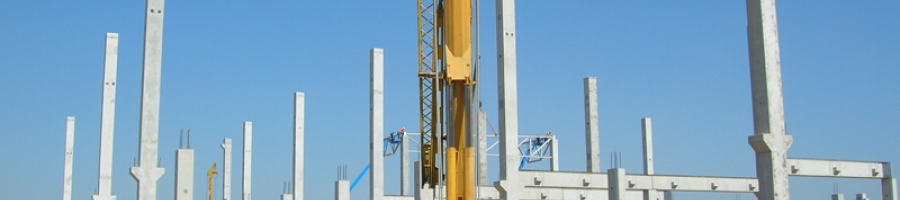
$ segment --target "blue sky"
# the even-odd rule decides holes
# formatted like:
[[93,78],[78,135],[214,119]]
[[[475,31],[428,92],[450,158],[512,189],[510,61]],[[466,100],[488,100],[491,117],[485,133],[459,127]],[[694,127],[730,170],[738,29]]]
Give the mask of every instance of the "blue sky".
[[[235,139],[233,198],[240,197],[241,144],[242,121],[254,122],[253,197],[274,200],[281,192],[282,183],[291,179],[292,93],[306,92],[306,199],[331,199],[336,165],[348,165],[352,178],[368,163],[368,50],[377,47],[385,49],[385,132],[404,126],[417,131],[416,21],[413,1],[364,1],[360,0],[243,2],[167,1],[165,18],[159,154],[166,172],[159,182],[159,199],[173,198],[174,159],[179,129],[192,129],[196,157],[195,199],[205,196],[205,169],[215,161],[221,166],[223,137]],[[744,1],[519,1],[517,5],[519,126],[523,134],[554,132],[561,142],[561,169],[584,170],[582,78],[598,76],[602,166],[607,166],[611,150],[622,152],[623,166],[630,172],[641,172],[640,117],[653,117],[657,174],[728,176],[754,176],[754,156],[746,137],[753,134]],[[1,1],[0,20],[0,136],[0,194],[9,199],[52,199],[61,197],[66,116],[76,116],[76,127],[73,198],[87,200],[96,188],[103,54],[105,32],[120,33],[113,191],[120,199],[134,199],[137,185],[127,172],[138,149],[144,3],[139,1]],[[896,1],[781,1],[777,3],[787,129],[795,139],[788,156],[899,162],[900,98],[900,4]],[[867,193],[874,197],[881,192],[878,180],[791,178],[792,199],[827,199],[835,182],[845,194]],[[497,121],[494,18],[484,17],[481,22],[483,106],[493,124]],[[386,159],[387,194],[399,194],[397,156]],[[678,193],[676,197],[691,199],[735,199],[735,194]],[[365,199],[368,186],[364,180],[352,194],[354,199]],[[494,1],[484,1],[481,14],[494,16]],[[546,163],[527,167],[545,170]],[[741,194],[741,199],[753,199],[751,194]]]

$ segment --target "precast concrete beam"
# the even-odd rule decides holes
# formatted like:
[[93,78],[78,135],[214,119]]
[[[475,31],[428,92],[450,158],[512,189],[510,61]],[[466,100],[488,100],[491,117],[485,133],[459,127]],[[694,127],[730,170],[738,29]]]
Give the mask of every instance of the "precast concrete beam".
[[370,200],[381,200],[384,188],[383,171],[383,148],[382,144],[384,135],[383,122],[383,58],[384,50],[379,48],[374,48],[370,50],[370,122],[369,126],[370,136],[370,154],[369,158],[370,162],[369,182],[370,187],[369,196]]
[[225,138],[223,144],[220,146],[222,147],[224,156],[223,157],[223,187],[222,196],[223,200],[231,200],[231,174],[232,168],[231,170],[232,160],[232,138]]
[[193,182],[194,170],[194,150],[188,149],[180,149],[176,151],[176,159],[175,163],[176,167],[175,178],[175,200],[193,200],[194,186]]
[[778,32],[775,0],[746,0],[748,21],[747,31],[751,77],[752,100],[754,123],[754,134],[748,140],[756,153],[757,176],[760,186],[760,190],[756,195],[759,200],[786,200],[790,199],[788,180],[789,172],[787,165],[787,152],[792,142],[792,137],[786,134],[785,128],[784,111]]
[[589,172],[600,173],[601,171],[600,161],[599,134],[597,95],[596,77],[586,77],[584,80],[584,93],[585,115],[585,136],[587,165],[585,169]]
[[[759,191],[758,182],[755,178],[726,177],[686,176],[629,174],[624,176],[627,181],[627,190],[683,191],[696,192],[724,192],[747,193],[755,192]],[[520,184],[527,188],[578,188],[592,190],[606,190],[612,187],[608,184],[609,174],[577,172],[526,171],[520,171]]]
[[64,162],[64,172],[63,195],[63,200],[72,200],[72,171],[73,165],[74,141],[75,117],[70,116],[67,117],[65,137]]
[[251,165],[252,161],[252,122],[247,121],[243,123],[243,154],[242,158],[243,162],[242,171],[242,200],[251,200],[251,175],[252,169]]
[[881,179],[889,176],[890,170],[890,164],[882,162],[858,161],[835,160],[815,159],[789,158],[788,161],[791,176],[822,177],[860,178],[868,178]]
[[137,200],[156,200],[157,194],[157,181],[166,171],[158,165],[158,145],[159,121],[161,68],[162,48],[163,23],[164,9],[164,0],[146,0],[145,17],[144,46],[142,89],[141,110],[139,160],[139,166],[130,168],[130,172],[132,176],[138,183]]
[[517,185],[519,158],[518,143],[518,125],[517,98],[516,57],[515,0],[496,0],[497,20],[497,45],[498,57],[497,61],[498,73],[498,108],[500,136],[500,181],[495,183],[495,187],[500,191],[501,198],[507,200],[519,200],[520,190],[521,186]]
[[293,146],[294,150],[293,161],[293,195],[289,196],[295,200],[302,200],[304,195],[303,187],[304,167],[304,135],[305,127],[304,123],[305,101],[305,93],[300,92],[296,92],[294,96],[294,142]]
[[98,194],[92,196],[92,200],[116,200],[116,197],[111,195],[112,175],[112,164],[113,152],[116,91],[118,46],[119,33],[106,33],[106,40],[104,69],[104,74],[101,109],[101,125],[98,173]]

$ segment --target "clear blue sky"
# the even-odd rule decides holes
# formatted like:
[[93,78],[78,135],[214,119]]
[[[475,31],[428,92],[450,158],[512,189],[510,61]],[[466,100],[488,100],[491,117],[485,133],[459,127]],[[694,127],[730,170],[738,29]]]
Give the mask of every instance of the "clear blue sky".
[[[417,131],[416,24],[414,1],[273,1],[259,2],[167,1],[165,17],[159,153],[166,173],[159,181],[159,199],[173,198],[174,158],[180,129],[192,129],[196,157],[195,198],[205,196],[205,170],[214,162],[223,162],[220,145],[225,137],[235,138],[233,199],[240,195],[242,121],[254,121],[254,153],[253,194],[256,199],[276,199],[291,174],[292,100],[294,91],[306,92],[306,199],[332,199],[336,165],[348,165],[352,178],[368,163],[368,49],[375,47],[385,48],[385,132],[402,127]],[[559,136],[562,170],[584,170],[582,77],[598,76],[602,166],[607,166],[610,151],[622,151],[624,166],[629,172],[640,172],[640,117],[653,117],[657,173],[722,176],[754,176],[754,156],[746,137],[753,134],[744,1],[519,1],[517,5],[519,115],[522,134],[552,131]],[[0,100],[0,192],[4,199],[56,199],[62,195],[65,116],[76,116],[74,199],[88,199],[96,188],[104,36],[107,31],[120,33],[113,191],[120,199],[134,199],[137,185],[127,172],[137,154],[144,12],[144,1],[0,1]],[[900,4],[896,1],[828,1],[781,1],[777,4],[788,133],[796,138],[788,156],[899,162],[900,118]],[[494,2],[484,1],[481,22],[484,108],[492,122],[497,122]],[[878,180],[790,178],[793,199],[826,199],[837,182],[845,194],[866,193],[875,196],[881,192]],[[397,156],[386,159],[387,194],[399,194]],[[735,194],[677,193],[681,199],[735,199]],[[364,180],[352,194],[354,199],[365,199],[368,186]],[[528,168],[545,169],[546,163]],[[740,198],[754,199],[749,193]]]

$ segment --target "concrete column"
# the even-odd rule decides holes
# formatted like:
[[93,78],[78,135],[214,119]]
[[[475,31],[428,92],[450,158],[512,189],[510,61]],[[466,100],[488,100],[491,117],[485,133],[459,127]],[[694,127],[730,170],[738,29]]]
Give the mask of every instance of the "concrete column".
[[866,197],[868,196],[864,193],[860,194],[857,194],[856,196],[856,200],[870,200]]
[[139,166],[130,168],[130,172],[132,176],[138,183],[137,200],[156,200],[157,194],[157,181],[165,172],[164,168],[159,167],[158,162],[158,145],[160,94],[161,67],[162,49],[163,19],[164,13],[164,0],[146,0],[145,17],[143,71],[141,109],[139,160]]
[[305,127],[304,123],[305,101],[305,93],[297,92],[294,97],[294,137],[293,178],[293,200],[302,200],[304,195],[303,189],[304,161],[304,133]]
[[476,152],[477,160],[477,186],[483,186],[488,185],[488,177],[487,158],[488,160],[487,151],[487,133],[486,129],[487,119],[485,113],[481,111],[478,111],[478,129],[476,133],[477,135],[477,154]]
[[785,127],[780,58],[775,4],[775,0],[747,0],[748,28],[748,42],[750,62],[753,113],[755,134],[747,139],[756,153],[757,176],[760,187],[756,195],[759,200],[790,200],[788,177],[787,152],[792,142],[792,137],[786,134]]
[[551,138],[550,142],[551,157],[551,171],[558,171],[559,169],[559,157],[558,144],[559,144],[556,136],[554,134]]
[[598,117],[596,77],[586,77],[584,80],[584,93],[585,115],[585,132],[586,152],[587,164],[586,169],[588,172],[599,173],[601,172],[600,162],[599,153],[600,155],[599,144],[599,132]]
[[243,158],[242,175],[242,200],[251,200],[251,174],[252,170],[251,166],[252,160],[252,122],[247,121],[243,123],[243,153],[242,160]]
[[175,163],[176,167],[175,178],[176,179],[175,186],[175,200],[193,200],[194,187],[193,183],[194,173],[194,150],[188,149],[180,149],[176,151],[176,159]]
[[111,195],[113,146],[115,110],[116,85],[117,69],[118,33],[107,33],[106,36],[105,62],[104,67],[104,75],[102,96],[101,117],[100,149],[99,153],[98,194],[92,196],[92,200],[114,200],[117,198]]
[[404,133],[401,138],[401,191],[401,195],[406,196],[410,195],[410,185],[409,181],[410,167],[409,161],[410,157],[410,145],[408,137]]
[[501,198],[507,200],[519,200],[522,186],[518,184],[518,175],[519,155],[517,142],[518,138],[517,86],[516,71],[515,12],[515,0],[496,0],[497,20],[498,80],[498,108],[500,136],[500,181],[494,184],[501,194]]
[[622,200],[626,199],[627,180],[624,168],[613,168],[608,170],[608,190],[609,200]]
[[[642,128],[643,153],[644,161],[643,165],[644,167],[644,175],[653,175],[654,173],[653,155],[652,138],[652,123],[650,118],[644,118],[641,120]],[[655,190],[651,189],[644,191],[644,195],[645,200],[656,200],[660,199],[660,193]]]
[[670,191],[665,191],[663,192],[664,196],[664,199],[667,200],[672,200],[676,199],[674,197],[674,192]]
[[830,197],[833,197],[830,199],[835,200],[844,200],[844,195],[842,194],[834,194]]
[[420,161],[414,161],[414,174],[415,184],[413,196],[414,196],[414,200],[434,200],[434,195],[433,190],[427,186],[424,185],[422,181],[422,176],[421,165]]
[[335,181],[335,194],[334,199],[337,200],[350,200],[350,193],[349,186],[350,184],[348,180],[339,180]]
[[74,138],[75,118],[71,116],[67,117],[65,141],[64,168],[63,200],[71,200],[72,194],[72,172],[73,164],[74,142]]
[[383,49],[377,48],[370,49],[370,141],[370,164],[371,164],[369,176],[370,187],[369,198],[372,200],[380,200],[383,196],[383,148],[382,144],[384,135],[383,132],[383,55]]
[[281,196],[281,200],[293,200],[293,195],[291,194],[282,194]]
[[893,178],[891,165],[888,161],[883,164],[883,173],[885,178],[881,179],[882,191],[882,199],[887,200],[898,200],[897,195],[896,179]]
[[223,179],[223,189],[222,193],[223,200],[231,200],[231,182],[232,150],[232,138],[225,138],[223,143],[221,146],[224,151],[223,164],[223,171],[222,175]]

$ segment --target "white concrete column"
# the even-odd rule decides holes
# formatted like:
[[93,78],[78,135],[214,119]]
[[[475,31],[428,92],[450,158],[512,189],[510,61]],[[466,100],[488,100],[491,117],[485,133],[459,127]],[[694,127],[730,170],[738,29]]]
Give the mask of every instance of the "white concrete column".
[[231,182],[232,150],[232,138],[225,138],[223,143],[221,146],[223,150],[224,155],[223,160],[223,189],[222,193],[223,200],[231,200]]
[[384,135],[383,130],[383,62],[383,49],[377,48],[370,49],[370,141],[370,165],[369,182],[370,187],[369,198],[372,200],[380,200],[383,196],[383,148],[382,144]]
[[350,200],[350,193],[349,186],[350,184],[348,180],[339,180],[335,181],[335,188],[334,199],[337,200]]
[[864,193],[860,193],[862,194],[857,194],[856,196],[856,200],[868,200],[870,199],[866,197],[868,196]]
[[131,175],[138,183],[137,200],[156,200],[157,194],[157,181],[165,172],[164,168],[159,167],[158,162],[158,145],[159,121],[161,68],[162,50],[163,19],[164,13],[164,0],[146,0],[145,17],[143,69],[140,130],[139,167],[132,167],[130,170]]
[[[644,118],[641,120],[642,128],[643,154],[644,160],[643,158],[644,174],[647,175],[653,175],[654,173],[653,155],[652,138],[652,123],[650,118]],[[656,200],[660,198],[660,193],[655,190],[651,189],[644,191],[644,195],[645,200]]]
[[406,196],[410,195],[410,186],[409,182],[410,166],[409,162],[410,156],[410,146],[409,139],[404,132],[401,136],[401,191],[401,195]]
[[242,160],[243,158],[242,175],[242,200],[251,200],[251,175],[252,169],[251,165],[252,161],[252,122],[248,121],[243,123],[243,153]]
[[584,94],[585,116],[585,136],[587,165],[586,168],[587,172],[600,173],[601,171],[600,160],[599,156],[600,152],[599,147],[599,130],[597,100],[597,92],[596,77],[586,77],[584,80]]
[[65,137],[64,171],[63,200],[71,200],[72,194],[72,171],[73,165],[74,143],[74,138],[75,118],[70,115],[67,119]]
[[304,165],[304,133],[305,127],[304,123],[305,101],[305,93],[297,92],[294,97],[294,134],[293,177],[293,200],[302,200],[304,195],[303,189]]
[[784,111],[780,59],[775,2],[774,0],[747,0],[748,28],[748,42],[750,62],[752,97],[755,135],[749,137],[748,141],[756,152],[757,176],[760,185],[759,192],[755,195],[761,200],[790,200],[788,178],[787,151],[792,142],[792,138],[785,131]]
[[282,194],[281,196],[281,200],[293,200],[293,195],[291,194]]
[[842,194],[834,194],[830,197],[833,197],[830,199],[835,200],[844,200],[844,195]]
[[117,198],[111,195],[112,175],[113,141],[114,135],[115,107],[118,45],[118,33],[106,33],[106,40],[104,74],[101,109],[101,127],[100,140],[98,184],[98,194],[92,196],[92,200],[114,200]]
[[518,182],[518,175],[519,155],[517,142],[518,138],[517,86],[516,71],[515,12],[515,0],[496,0],[497,20],[498,80],[498,108],[500,136],[500,181],[494,184],[501,194],[501,198],[507,200],[520,200],[521,187]]
[[[663,193],[664,195],[664,199],[667,200],[672,200],[676,199],[674,197],[674,192],[670,191],[665,191]],[[843,200],[842,198],[841,200]]]
[[175,200],[193,200],[194,187],[193,183],[194,173],[194,150],[188,149],[177,149],[176,152],[176,159],[175,163],[176,167],[175,178],[176,179],[175,186]]
[[487,134],[486,127],[487,121],[486,114],[479,109],[478,114],[478,120],[477,141],[477,154],[476,152],[477,160],[477,186],[483,186],[488,185],[488,175],[487,158],[488,160],[487,151]]
[[609,200],[626,200],[627,179],[624,168],[613,168],[608,170],[608,190]]
[[424,185],[422,181],[422,176],[421,165],[420,161],[414,161],[414,174],[415,184],[413,196],[414,196],[414,200],[434,200],[434,195],[433,190],[427,186]]
[[551,157],[551,171],[559,171],[559,157],[558,144],[559,144],[556,136],[554,134],[551,138],[550,142]]
[[896,179],[893,177],[891,163],[885,162],[883,165],[883,173],[885,178],[881,179],[882,193],[882,200],[898,200],[897,194]]

